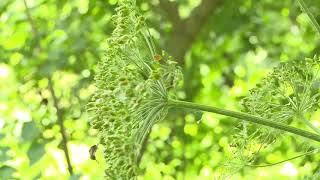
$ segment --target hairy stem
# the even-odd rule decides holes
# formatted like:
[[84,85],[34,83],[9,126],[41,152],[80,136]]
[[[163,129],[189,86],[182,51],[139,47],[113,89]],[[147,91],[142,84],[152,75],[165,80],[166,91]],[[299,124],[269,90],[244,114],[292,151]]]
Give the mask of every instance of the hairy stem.
[[304,1],[305,0],[298,0],[300,6],[303,12],[305,12],[308,16],[311,22],[311,23],[318,33],[320,34],[320,26],[315,18],[308,7]]
[[270,127],[288,132],[297,135],[313,140],[320,142],[320,135],[312,133],[309,132],[301,129],[289,126],[285,124],[279,123],[275,121],[272,121],[259,117],[245,113],[227,110],[215,107],[208,106],[194,103],[190,102],[175,100],[168,100],[168,106],[172,107],[176,107],[193,109],[210,112],[218,114],[236,118],[240,120],[241,120],[253,123]]

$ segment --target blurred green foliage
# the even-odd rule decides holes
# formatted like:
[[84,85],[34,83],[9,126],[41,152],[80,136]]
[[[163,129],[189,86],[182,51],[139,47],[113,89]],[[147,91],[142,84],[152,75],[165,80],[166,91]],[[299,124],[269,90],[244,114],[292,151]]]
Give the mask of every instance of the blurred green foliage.
[[[114,11],[117,0],[26,0],[28,7],[27,11],[23,0],[0,0],[0,179],[103,179],[103,155],[98,149],[97,162],[89,159],[89,147],[97,143],[96,131],[89,128],[88,118],[84,107],[94,90],[93,77],[97,63],[103,52],[104,41],[110,34],[114,26],[109,21]],[[319,38],[309,24],[306,14],[302,13],[294,0],[277,1],[273,0],[234,0],[224,2],[212,13],[191,42],[182,60],[185,78],[184,87],[179,90],[179,97],[197,102],[229,109],[241,110],[239,100],[278,63],[306,57],[312,57],[320,51]],[[142,174],[140,179],[191,179],[212,179],[217,175],[218,169],[228,157],[228,148],[234,134],[235,126],[231,118],[205,113],[172,111],[166,121],[154,126],[141,164]],[[247,168],[235,174],[232,179],[302,179],[318,172],[314,177],[319,177],[320,165],[320,154],[305,157],[272,167],[262,168]],[[169,48],[166,43],[174,30],[174,22],[170,20],[170,13],[156,0],[138,1],[139,7],[148,19],[148,23],[158,46],[174,53],[175,49]],[[263,154],[260,163],[273,163],[301,153],[292,137],[276,144],[272,152]],[[174,2],[182,20],[187,20],[192,14],[194,9],[201,4],[201,0],[175,0]],[[68,171],[57,114],[59,110],[62,114],[62,119],[65,126],[71,163],[74,173],[71,177]],[[318,20],[320,16],[319,0],[306,1]],[[53,88],[58,99],[58,110],[55,106],[48,79],[52,79]],[[320,113],[316,113],[312,118],[314,125],[320,126]],[[173,47],[179,49],[181,45],[176,41]]]

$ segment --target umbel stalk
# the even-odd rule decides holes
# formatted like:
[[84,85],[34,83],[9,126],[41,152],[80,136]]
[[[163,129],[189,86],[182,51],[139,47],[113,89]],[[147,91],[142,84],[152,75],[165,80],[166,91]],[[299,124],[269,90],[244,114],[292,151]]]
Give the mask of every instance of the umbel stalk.
[[205,105],[189,102],[169,99],[168,102],[168,106],[173,107],[180,108],[184,108],[198,110],[215,113],[218,114],[236,118],[245,121],[253,123],[270,127],[281,130],[310,139],[320,142],[320,135],[315,134],[307,131],[280,123],[252,115],[246,113],[227,110]]
[[315,18],[308,7],[304,1],[305,0],[298,0],[298,2],[303,12],[305,12],[308,16],[312,25],[319,34],[320,34],[320,26]]

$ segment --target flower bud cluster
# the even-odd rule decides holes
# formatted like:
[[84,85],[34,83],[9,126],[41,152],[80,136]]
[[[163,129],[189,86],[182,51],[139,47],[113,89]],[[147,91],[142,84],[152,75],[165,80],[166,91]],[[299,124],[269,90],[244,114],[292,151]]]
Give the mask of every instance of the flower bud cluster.
[[[88,111],[91,116],[90,122],[93,129],[97,129],[99,133],[100,143],[104,149],[104,155],[107,165],[105,174],[107,179],[135,179],[137,174],[137,160],[142,141],[137,142],[138,136],[147,133],[142,131],[150,131],[150,123],[155,122],[161,118],[155,110],[150,111],[155,114],[150,114],[149,110],[152,106],[159,107],[161,112],[162,106],[157,106],[157,103],[165,101],[166,92],[173,88],[179,82],[180,71],[176,64],[171,61],[171,57],[164,55],[163,60],[159,61],[155,61],[152,57],[156,55],[152,40],[144,21],[144,18],[137,14],[134,0],[121,0],[115,14],[112,19],[116,26],[111,36],[108,40],[108,44],[104,58],[99,62],[97,72],[95,77],[96,89],[91,101],[88,105]],[[157,94],[158,89],[161,92]]]
[[279,66],[275,67],[273,71],[256,86],[256,88],[252,89],[247,97],[243,99],[243,105],[246,111],[259,116],[288,124],[290,123],[293,117],[310,114],[314,112],[319,107],[320,85],[320,77],[319,70],[320,62],[319,58],[315,57],[313,58],[307,58],[304,60],[297,60],[279,64]]

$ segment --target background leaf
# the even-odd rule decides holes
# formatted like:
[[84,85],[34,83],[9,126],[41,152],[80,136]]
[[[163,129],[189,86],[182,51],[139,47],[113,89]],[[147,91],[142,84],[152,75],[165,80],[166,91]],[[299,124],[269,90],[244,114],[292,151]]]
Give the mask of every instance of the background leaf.
[[40,131],[37,126],[35,122],[33,121],[29,122],[27,122],[23,124],[22,131],[22,132],[21,136],[23,141],[31,141],[31,142],[40,135]]
[[10,149],[9,147],[0,147],[0,163],[4,163],[6,161],[10,159],[10,155],[9,157],[7,153]]
[[[44,0],[38,1],[26,0],[35,29],[35,33],[26,12],[24,1],[0,0],[0,143],[1,151],[7,151],[0,164],[16,162],[2,168],[10,174],[8,178],[14,173],[18,179],[37,179],[39,174],[44,179],[67,179],[71,178],[66,167],[66,161],[61,144],[62,138],[57,120],[57,111],[53,104],[53,100],[48,87],[48,75],[52,78],[54,88],[63,117],[71,162],[75,174],[81,174],[81,178],[100,179],[105,176],[103,154],[97,163],[89,159],[88,151],[91,146],[98,143],[97,132],[89,127],[90,116],[86,112],[85,107],[95,88],[93,82],[99,59],[104,55],[105,41],[110,35],[115,26],[110,20],[116,7],[116,0],[72,0],[68,1]],[[280,63],[312,57],[320,51],[319,37],[315,33],[306,16],[301,10],[295,0],[259,0],[234,0],[230,1],[214,0],[151,0],[137,2],[137,7],[145,17],[159,52],[163,49],[176,58],[183,69],[184,80],[179,88],[178,98],[208,105],[234,110],[241,110],[240,100],[275,66]],[[141,179],[152,180],[164,179],[191,180],[199,179],[204,180],[215,179],[223,162],[230,157],[232,142],[236,130],[233,119],[208,113],[202,114],[201,123],[197,124],[198,116],[195,112],[176,110],[171,111],[165,120],[153,127],[141,164]],[[278,166],[263,168],[247,168],[235,173],[232,179],[281,179],[285,180],[300,179],[317,173],[320,168],[320,155],[311,155]],[[273,145],[269,152],[262,153],[256,163],[271,163],[295,156],[310,147],[309,142],[304,149],[296,143],[297,139],[286,135],[284,139]],[[320,0],[305,0],[318,21],[320,16]],[[310,117],[310,121],[319,127],[320,112],[316,112]],[[197,10],[202,3],[218,3],[214,5],[206,5]],[[302,124],[296,123],[296,127],[303,128]],[[159,2],[171,2],[166,5]],[[180,16],[182,21],[176,21]],[[192,22],[190,17],[196,17]],[[313,86],[318,87],[317,81]]]
[[39,160],[40,160],[45,153],[45,148],[44,144],[39,143],[35,142],[33,143],[32,143],[27,152],[28,157],[30,162],[30,165],[32,165]]
[[13,176],[12,175],[15,171],[15,169],[9,166],[4,166],[0,167],[0,177],[3,179],[9,179]]

